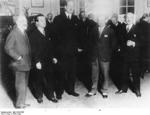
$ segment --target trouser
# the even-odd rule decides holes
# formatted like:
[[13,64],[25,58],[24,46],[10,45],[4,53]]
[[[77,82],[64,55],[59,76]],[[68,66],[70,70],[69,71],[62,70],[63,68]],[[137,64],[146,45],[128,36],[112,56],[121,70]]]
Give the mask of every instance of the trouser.
[[84,85],[88,90],[89,92],[91,89],[92,83],[91,76],[91,72],[92,74],[91,69],[91,65],[89,57],[90,57],[87,52],[86,52],[82,51],[84,52],[79,53],[77,59],[77,77]]
[[55,88],[56,96],[62,96],[63,93],[65,88],[64,86],[65,80],[64,82],[65,78],[65,72],[64,72],[62,67],[60,65],[56,64],[56,66],[55,64],[53,69],[54,75],[53,73],[55,80],[56,85],[55,83]]
[[102,92],[108,90],[109,80],[109,72],[110,66],[110,62],[108,62],[100,61],[100,65],[101,71],[102,72],[100,77],[103,77],[100,79],[103,79],[102,87],[101,90]]
[[118,89],[120,89],[121,85],[121,83],[120,83],[123,70],[123,63],[122,65],[123,59],[122,52],[117,52],[117,51],[113,53],[110,64],[110,77]]
[[45,72],[45,75],[43,76],[44,78],[44,84],[43,88],[44,86],[43,90],[44,88],[44,93],[47,98],[50,99],[54,97],[55,90],[56,84],[56,79],[54,75],[53,69],[52,65],[51,67],[48,67]]
[[33,95],[36,99],[40,99],[43,98],[43,94],[45,94],[45,96],[49,99],[53,97],[54,97],[54,87],[55,89],[54,84],[55,83],[53,79],[53,75],[48,70],[43,68],[42,70],[39,70],[35,68],[33,68],[30,73],[32,74],[30,74],[29,85],[30,89]]
[[76,59],[74,58],[70,58],[72,59],[68,58],[70,59],[64,60],[55,65],[54,74],[54,75],[56,79],[56,95],[58,96],[62,96],[62,95],[65,89],[67,93],[71,93],[74,92],[75,88],[76,72]]
[[146,71],[147,69],[148,71],[148,60],[147,62],[148,58],[148,54],[149,56],[148,51],[148,45],[147,41],[143,41],[141,46],[140,55],[140,63],[141,73],[141,77],[144,77],[144,75]]
[[89,92],[96,93],[97,91],[98,82],[99,76],[99,65],[98,58],[96,59],[95,60],[91,62],[92,70],[92,77],[91,75],[92,79],[92,90]]
[[129,61],[131,62],[124,62],[123,69],[123,74],[121,82],[122,80],[122,85],[121,89],[125,91],[127,91],[127,90],[131,84],[131,88],[134,90],[140,90],[140,73],[139,62],[135,61],[136,62],[132,61],[133,62]]
[[27,90],[28,82],[29,72],[27,71],[15,71],[15,81],[16,95],[16,99],[15,106],[19,106],[25,104]]
[[65,66],[65,73],[64,71],[65,78],[65,82],[64,85],[65,83],[65,88],[66,92],[71,93],[75,91],[75,87],[76,75],[76,58],[70,58],[72,59],[68,59],[65,63],[64,68]]

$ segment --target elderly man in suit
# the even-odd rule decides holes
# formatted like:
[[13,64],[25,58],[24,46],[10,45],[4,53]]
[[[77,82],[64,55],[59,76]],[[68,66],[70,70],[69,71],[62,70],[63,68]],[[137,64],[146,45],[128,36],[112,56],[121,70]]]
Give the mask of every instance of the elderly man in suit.
[[54,34],[54,29],[53,18],[53,14],[51,12],[47,14],[46,21],[46,25],[45,29],[46,33],[50,40],[51,39],[55,36],[53,36]]
[[112,79],[118,88],[120,88],[120,79],[121,77],[119,76],[122,76],[122,72],[123,66],[122,67],[123,63],[122,65],[123,60],[123,56],[122,53],[123,55],[122,49],[124,41],[123,36],[123,30],[124,30],[121,23],[118,20],[118,16],[117,14],[113,14],[111,18],[110,24],[110,28],[114,30],[116,43],[114,51],[112,54],[112,57],[110,67],[110,75]]
[[86,94],[86,96],[90,97],[91,96],[96,95],[97,91],[97,90],[102,94],[103,98],[107,98],[108,96],[107,92],[108,88],[109,76],[109,69],[111,57],[113,51],[115,46],[115,38],[114,31],[108,26],[106,24],[105,16],[102,16],[98,17],[98,24],[94,23],[96,24],[92,23],[95,25],[92,31],[90,30],[89,30],[91,34],[89,34],[91,37],[92,53],[93,56],[92,57],[91,66],[92,64],[92,83],[93,83],[91,91]]
[[100,82],[101,80],[100,89],[100,93],[102,94],[103,98],[107,98],[108,96],[108,89],[110,78],[109,76],[110,72],[110,65],[112,54],[114,51],[116,45],[116,41],[115,36],[113,29],[111,29],[109,25],[106,25],[106,21],[107,21],[105,17],[106,16],[100,16],[98,19],[99,28],[99,32],[98,49],[99,58],[100,70],[99,68],[100,72]]
[[55,17],[54,20],[55,32],[56,32],[55,36],[54,45],[55,55],[58,60],[57,69],[59,72],[56,73],[61,73],[58,77],[59,84],[61,88],[57,89],[57,96],[60,100],[63,93],[64,88],[68,94],[74,96],[79,96],[79,94],[75,92],[75,84],[76,76],[75,78],[76,68],[76,56],[78,47],[77,42],[77,35],[78,20],[77,16],[73,15],[74,8],[74,4],[73,1],[70,0],[66,2],[65,7],[64,5],[65,10],[63,13]]
[[85,57],[90,59],[88,60],[90,64],[91,68],[91,75],[90,73],[92,84],[90,84],[90,88],[88,93],[84,96],[89,97],[96,95],[97,91],[97,88],[99,76],[99,70],[98,55],[98,45],[99,33],[98,27],[99,27],[95,20],[95,16],[93,14],[89,14],[90,18],[88,18],[87,38],[86,38],[88,42],[87,46],[88,56],[89,57]]
[[15,80],[16,96],[16,102],[14,103],[16,108],[24,108],[29,105],[27,104],[25,104],[26,95],[28,82],[28,77],[31,66],[30,53],[30,47],[29,40],[25,31],[27,28],[27,18],[26,20],[25,16],[18,16],[15,21],[16,23],[16,25],[10,33],[7,38],[5,46],[6,53],[12,58],[12,63],[10,65],[11,69],[12,68],[15,75]]
[[79,35],[78,40],[79,46],[78,44],[79,48],[78,52],[77,67],[77,76],[83,83],[88,90],[91,90],[91,63],[90,57],[92,57],[91,54],[91,47],[88,46],[92,43],[91,42],[88,36],[88,35],[90,28],[92,31],[91,26],[91,21],[87,18],[86,13],[85,11],[81,11],[79,15],[79,22],[78,27]]
[[143,16],[141,18],[139,23],[137,24],[140,29],[140,34],[141,42],[141,46],[140,53],[141,51],[140,55],[140,59],[141,73],[141,78],[145,78],[144,77],[145,72],[148,70],[148,53],[149,55],[148,51],[149,41],[149,35],[148,37],[149,31],[149,24],[148,22],[149,18],[148,14],[143,14]]
[[140,86],[140,71],[139,67],[140,55],[140,46],[141,48],[139,33],[140,35],[139,28],[134,23],[134,14],[132,13],[128,13],[126,19],[127,23],[126,28],[124,32],[124,39],[125,39],[123,51],[124,55],[123,72],[121,88],[117,93],[119,94],[126,93],[130,85],[128,84],[130,83],[132,87],[133,91],[136,95],[137,97],[141,97]]
[[36,28],[29,37],[30,37],[31,46],[32,56],[32,66],[31,75],[29,81],[29,85],[31,90],[33,94],[37,100],[38,103],[42,103],[43,101],[43,94],[45,94],[47,98],[51,101],[55,103],[57,102],[57,100],[54,95],[55,83],[55,81],[52,74],[53,73],[52,66],[53,63],[57,63],[57,59],[52,56],[52,47],[50,43],[50,38],[49,40],[45,33],[46,20],[44,16],[42,14],[40,14],[35,17]]

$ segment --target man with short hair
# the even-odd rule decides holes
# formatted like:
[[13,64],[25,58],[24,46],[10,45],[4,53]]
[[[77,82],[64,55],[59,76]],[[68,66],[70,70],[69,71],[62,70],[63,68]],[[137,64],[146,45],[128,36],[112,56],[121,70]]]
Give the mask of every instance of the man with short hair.
[[116,42],[114,50],[112,54],[110,66],[110,75],[115,84],[116,84],[117,88],[120,88],[120,81],[121,77],[119,76],[122,76],[123,66],[122,67],[123,57],[123,50],[122,52],[124,40],[123,35],[124,28],[120,22],[118,20],[118,16],[117,14],[113,14],[111,18],[110,24],[110,28],[114,31],[115,37],[116,38],[114,38]]
[[37,100],[38,103],[42,103],[43,101],[43,94],[45,94],[47,98],[51,101],[55,103],[57,102],[57,100],[54,95],[54,91],[55,87],[54,88],[55,81],[54,81],[52,73],[53,73],[52,66],[53,63],[57,63],[57,59],[53,57],[52,52],[50,41],[51,40],[47,38],[45,31],[46,24],[46,20],[44,16],[42,14],[38,14],[40,15],[37,15],[35,20],[36,28],[29,37],[30,37],[31,46],[32,56],[32,67],[30,80],[29,84],[31,91]]
[[64,89],[65,89],[68,94],[74,96],[79,96],[79,94],[75,92],[76,70],[76,56],[78,47],[77,42],[77,34],[78,36],[77,30],[78,24],[78,20],[77,16],[73,15],[74,8],[74,4],[73,1],[69,1],[71,0],[67,1],[64,7],[66,11],[59,15],[54,18],[54,23],[56,35],[55,37],[54,44],[55,56],[57,57],[58,61],[57,68],[60,68],[56,70],[60,72],[56,72],[61,74],[56,76],[58,76],[58,80],[60,87],[61,88],[57,88],[57,98],[60,99],[61,99]]
[[139,28],[134,23],[134,14],[132,13],[128,13],[126,17],[126,21],[127,23],[124,35],[125,43],[124,41],[123,56],[124,61],[123,66],[123,75],[121,79],[121,88],[117,93],[119,94],[126,93],[128,89],[130,84],[128,83],[131,83],[133,92],[135,93],[137,97],[141,97],[140,86],[140,69],[139,65],[140,57],[140,49],[141,45],[139,33]]
[[100,78],[99,78],[101,83],[99,87],[100,93],[102,94],[103,98],[107,98],[108,96],[108,92],[110,77],[110,64],[112,56],[113,53],[116,45],[115,35],[114,30],[110,28],[110,25],[106,25],[107,20],[105,16],[100,16],[98,19],[99,28],[99,32],[98,49],[98,57],[99,55],[98,59],[100,66],[99,71],[100,69]]
[[16,97],[17,95],[14,105],[17,108],[24,108],[29,105],[25,103],[26,97],[27,88],[28,84],[28,80],[29,72],[31,67],[30,52],[30,46],[28,37],[25,31],[27,28],[27,20],[24,15],[20,15],[16,18],[15,23],[16,21],[16,25],[10,33],[7,38],[5,46],[5,50],[8,55],[12,58],[12,64],[11,62],[10,66],[13,71],[15,75],[15,79]]
[[53,39],[54,37],[54,29],[53,18],[53,14],[51,12],[47,14],[46,21],[46,25],[45,29],[47,36],[49,39]]
[[78,32],[79,36],[78,37],[78,43],[79,43],[77,63],[77,76],[80,81],[82,81],[85,86],[88,90],[89,92],[91,89],[91,83],[92,85],[91,76],[91,60],[90,60],[92,56],[91,53],[92,48],[90,47],[93,47],[89,44],[91,44],[91,40],[89,39],[88,35],[93,28],[93,26],[91,30],[91,25],[92,25],[91,21],[87,18],[86,13],[85,11],[80,11],[79,17]]

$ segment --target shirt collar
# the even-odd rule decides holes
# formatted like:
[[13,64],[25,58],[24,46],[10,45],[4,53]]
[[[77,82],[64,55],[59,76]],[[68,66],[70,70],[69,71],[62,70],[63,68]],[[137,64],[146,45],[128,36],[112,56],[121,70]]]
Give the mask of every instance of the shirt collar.
[[68,19],[68,17],[71,18],[72,14],[70,14],[67,12],[65,12],[65,14],[67,17]]

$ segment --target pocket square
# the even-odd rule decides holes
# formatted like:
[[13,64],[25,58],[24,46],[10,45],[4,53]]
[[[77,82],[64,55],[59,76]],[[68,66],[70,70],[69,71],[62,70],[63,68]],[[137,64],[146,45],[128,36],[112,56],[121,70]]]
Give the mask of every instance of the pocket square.
[[106,34],[103,36],[106,38],[109,36]]

